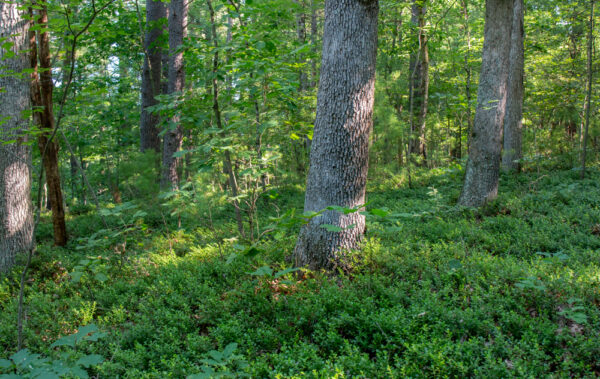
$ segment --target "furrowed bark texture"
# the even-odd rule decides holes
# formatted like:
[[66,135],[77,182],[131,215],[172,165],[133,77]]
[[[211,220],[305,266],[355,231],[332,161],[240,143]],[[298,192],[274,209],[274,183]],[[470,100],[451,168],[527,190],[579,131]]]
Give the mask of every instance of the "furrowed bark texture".
[[53,107],[52,59],[50,51],[48,27],[48,19],[46,2],[42,0],[37,23],[43,28],[39,33],[39,65],[41,69],[38,75],[37,51],[34,39],[30,39],[30,63],[33,70],[31,86],[31,98],[34,106],[40,107],[44,110],[38,114],[41,118],[34,118],[42,132],[38,138],[38,145],[42,158],[48,191],[48,198],[51,206],[54,237],[54,243],[58,246],[64,246],[67,242],[64,202],[62,192],[59,165],[59,146],[55,138],[50,142],[50,138],[55,128],[55,121]]
[[[169,61],[168,94],[181,94],[184,88],[185,82],[185,76],[182,47],[183,41],[187,34],[188,0],[172,0],[169,6]],[[182,148],[183,130],[180,124],[180,117],[176,110],[176,114],[169,119],[169,128],[164,136],[163,155],[163,165],[161,183],[163,188],[170,186],[174,189],[178,188],[179,177],[178,168],[182,159],[172,156]]]
[[[305,211],[319,211],[329,206],[355,207],[364,204],[368,164],[369,133],[372,125],[377,37],[378,0],[327,0],[325,4],[325,19],[322,60],[314,134],[310,157],[310,165],[305,200]],[[313,219],[301,229],[295,250],[296,265],[331,269],[344,266],[344,254],[347,250],[356,248],[365,230],[365,217],[358,212],[345,215],[336,211],[327,211]],[[340,232],[328,232],[322,225],[332,225],[345,229]]]
[[478,102],[474,122],[464,182],[459,204],[465,206],[481,206],[487,201],[497,197],[504,121],[506,106],[507,87],[513,8],[514,0],[486,0],[486,9],[482,63],[478,93]]
[[166,18],[166,9],[165,4],[160,1],[146,0],[146,32],[144,44],[145,54],[142,73],[141,94],[140,137],[140,148],[142,152],[151,149],[160,154],[160,142],[158,125],[159,121],[158,115],[150,113],[147,108],[155,105],[159,102],[154,98],[162,92],[161,78],[162,76],[162,58],[163,50],[160,46],[160,40],[163,33],[163,27],[159,23]]
[[28,120],[24,118],[22,112],[30,108],[30,90],[27,76],[20,76],[23,70],[30,66],[26,52],[28,48],[28,32],[29,22],[24,19],[25,11],[17,9],[21,5],[16,2],[0,2],[0,38],[6,38],[14,44],[9,50],[17,55],[6,58],[7,51],[0,48],[0,129],[0,141],[17,141],[9,144],[0,144],[0,273],[14,266],[16,254],[31,249],[33,240],[33,217],[30,193],[30,180],[31,150],[27,144],[27,136],[22,134],[27,131]]
[[522,119],[524,88],[524,25],[523,0],[515,0],[511,37],[510,60],[508,83],[508,90],[506,112],[504,123],[504,136],[503,145],[502,168],[506,171],[512,171],[516,172],[520,171],[520,160],[522,156]]

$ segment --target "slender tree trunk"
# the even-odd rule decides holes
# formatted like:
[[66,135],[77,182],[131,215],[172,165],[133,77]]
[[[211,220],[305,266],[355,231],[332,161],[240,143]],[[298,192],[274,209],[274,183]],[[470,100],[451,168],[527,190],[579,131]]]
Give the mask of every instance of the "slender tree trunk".
[[411,56],[409,68],[410,68],[410,83],[409,94],[411,105],[411,120],[410,125],[411,125],[410,153],[422,156],[424,163],[427,157],[425,136],[426,130],[426,119],[428,107],[429,77],[429,59],[427,41],[427,36],[425,30],[425,20],[426,8],[424,4],[415,0],[412,6],[412,11],[411,22],[416,26],[417,30],[416,40],[417,42],[417,50]]
[[51,58],[49,42],[49,34],[47,30],[48,20],[46,4],[44,1],[39,11],[38,23],[41,28],[39,35],[39,65],[41,69],[38,75],[38,65],[36,38],[30,39],[31,47],[31,66],[33,70],[31,89],[31,98],[34,106],[42,108],[43,112],[35,112],[38,124],[42,132],[38,138],[38,144],[42,158],[48,189],[49,201],[52,208],[52,218],[54,233],[54,243],[58,246],[64,246],[67,242],[67,236],[65,220],[65,214],[59,167],[59,146],[55,139],[49,141],[55,127],[55,121],[53,109],[53,87],[51,65]]
[[0,89],[1,117],[3,121],[0,125],[0,141],[17,141],[9,144],[0,143],[0,272],[6,271],[14,265],[16,255],[33,248],[33,215],[30,191],[31,183],[31,150],[28,144],[27,128],[29,123],[22,114],[30,108],[30,87],[26,78],[17,76],[29,67],[28,57],[23,52],[28,50],[29,44],[28,36],[29,22],[25,11],[17,1],[11,2],[0,2],[0,38],[7,38],[6,42],[12,42],[10,52],[16,54],[11,57],[6,57],[7,50],[0,49]]
[[593,50],[594,13],[595,0],[591,0],[590,5],[590,14],[588,34],[587,59],[587,82],[588,82],[585,119],[585,127],[583,135],[583,146],[581,160],[582,162],[581,179],[585,179],[587,144],[590,120],[591,106],[591,102],[593,83],[592,58]]
[[160,41],[164,27],[159,24],[164,23],[166,16],[166,8],[164,3],[158,0],[146,0],[146,31],[144,43],[144,48],[145,52],[142,72],[141,95],[140,136],[140,148],[142,152],[151,149],[160,154],[159,121],[159,116],[149,111],[148,107],[154,106],[158,104],[156,96],[162,93],[161,78],[162,80],[162,58],[163,50],[160,45]]
[[[472,72],[470,63],[471,49],[471,36],[469,24],[469,17],[468,4],[467,0],[462,0],[464,26],[465,38],[467,47],[464,58],[464,68],[466,77],[465,80],[465,95],[467,103],[466,115],[467,119],[467,126],[466,135],[468,139],[467,143],[467,147],[469,146],[471,137],[473,122],[471,108],[471,72]],[[460,145],[460,153],[459,158],[462,158],[462,136],[459,134],[461,138]]]
[[[213,97],[213,110],[217,127],[218,129],[222,130],[223,128],[219,103],[218,77],[217,77],[219,66],[219,48],[218,37],[216,29],[215,13],[211,0],[206,0],[210,15],[211,27],[211,31],[214,49],[212,73],[213,73],[212,83]],[[237,181],[231,158],[231,154],[229,150],[225,150],[223,163],[225,172],[228,177],[229,186],[231,190],[231,193],[234,198],[233,202],[238,229],[238,231],[242,237],[245,236],[239,201],[237,198],[239,193]]]
[[510,59],[509,64],[508,91],[506,109],[506,113],[504,123],[504,132],[502,166],[505,171],[511,171],[516,172],[520,171],[520,160],[522,156],[522,116],[524,89],[524,43],[523,0],[515,0],[511,37]]
[[[181,96],[185,86],[185,76],[182,47],[184,39],[187,35],[188,0],[171,0],[169,7],[169,68],[168,93],[177,96]],[[174,114],[169,121],[168,129],[164,136],[163,155],[163,162],[161,184],[164,189],[170,185],[173,189],[178,189],[179,177],[178,168],[181,163],[181,158],[173,155],[182,149],[183,130],[178,109]]]
[[502,137],[506,106],[509,59],[514,0],[486,0],[486,9],[482,63],[478,93],[478,103],[475,116],[472,137],[464,182],[459,204],[465,206],[481,206],[487,201],[497,197],[502,143]]
[[315,88],[317,84],[317,75],[318,77],[317,66],[316,56],[317,54],[317,47],[318,31],[317,8],[314,0],[310,0],[311,20],[311,32],[310,37],[312,49],[313,57],[311,60],[311,78],[310,87]]
[[[357,207],[365,203],[365,194],[368,165],[369,132],[372,126],[377,38],[378,0],[326,0],[322,60],[314,135],[310,156],[310,164],[305,201],[305,212],[317,212],[330,206]],[[295,249],[296,263],[299,267],[307,264],[311,268],[344,268],[344,255],[347,250],[356,248],[365,230],[365,217],[358,212],[347,214],[333,210],[329,210],[313,218],[301,229]],[[340,231],[326,230],[332,225]]]

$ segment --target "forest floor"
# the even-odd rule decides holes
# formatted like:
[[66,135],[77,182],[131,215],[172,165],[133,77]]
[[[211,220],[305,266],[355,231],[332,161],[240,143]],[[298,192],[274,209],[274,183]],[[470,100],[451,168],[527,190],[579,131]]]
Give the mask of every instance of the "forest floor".
[[[501,176],[500,198],[479,210],[456,208],[463,172],[459,169],[437,169],[415,176],[412,190],[400,178],[382,171],[370,175],[382,179],[369,185],[368,208],[379,210],[368,216],[368,228],[362,252],[352,255],[353,272],[334,276],[316,272],[292,273],[288,270],[297,230],[271,218],[292,208],[302,209],[302,187],[287,186],[258,204],[260,226],[275,222],[275,231],[251,248],[231,238],[236,233],[232,209],[225,203],[200,198],[188,200],[165,213],[157,206],[121,205],[102,212],[112,229],[103,231],[99,213],[84,207],[73,208],[68,224],[73,240],[66,249],[50,247],[51,226],[45,221],[38,230],[39,252],[33,259],[25,293],[24,345],[31,351],[56,359],[66,347],[50,348],[53,341],[91,323],[103,333],[81,342],[68,360],[100,354],[105,362],[88,370],[90,374],[108,378],[214,377],[214,371],[229,377],[333,378],[454,377],[594,377],[600,374],[600,170],[593,166],[586,180],[578,180],[578,171],[537,171]],[[7,358],[16,351],[17,296],[22,265],[0,280],[0,357]],[[14,369],[0,360],[0,372]]]

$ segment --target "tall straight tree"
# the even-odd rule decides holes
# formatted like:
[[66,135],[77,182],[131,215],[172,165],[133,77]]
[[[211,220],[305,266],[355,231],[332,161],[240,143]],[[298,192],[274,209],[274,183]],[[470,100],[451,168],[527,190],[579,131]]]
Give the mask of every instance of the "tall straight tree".
[[[64,246],[67,242],[67,234],[65,220],[65,211],[61,183],[59,164],[59,146],[55,138],[51,138],[54,132],[56,122],[54,117],[53,100],[52,59],[50,49],[50,38],[48,30],[48,23],[47,4],[46,0],[41,0],[37,15],[37,22],[39,26],[38,35],[39,44],[36,44],[36,38],[30,38],[30,62],[32,70],[31,91],[31,97],[33,106],[38,109],[34,113],[34,122],[39,125],[41,132],[38,138],[38,145],[42,159],[48,190],[48,196],[52,211],[52,219],[55,245]],[[40,70],[38,70],[38,49],[39,51],[39,66]]]
[[594,22],[594,10],[595,0],[590,0],[590,15],[588,28],[587,55],[587,90],[585,108],[585,127],[582,136],[583,140],[581,158],[582,164],[582,168],[580,176],[582,180],[585,178],[586,164],[586,159],[587,143],[589,130],[591,107],[591,103],[593,80],[593,69],[592,65]]
[[[350,208],[358,207],[364,204],[368,164],[369,133],[372,127],[377,39],[377,26],[379,5],[377,0],[326,0],[322,60],[317,105],[317,109],[304,208],[306,212],[317,212],[331,206]],[[346,213],[331,209],[311,219],[301,230],[295,249],[296,265],[301,266],[307,265],[312,268],[328,268],[343,267],[344,252],[356,248],[365,230],[365,217],[358,212]]]
[[[168,93],[177,96],[181,95],[185,84],[185,75],[182,46],[184,39],[187,35],[188,0],[171,0],[168,12],[169,46]],[[179,178],[178,169],[181,159],[173,155],[181,149],[183,137],[183,130],[180,124],[180,117],[177,112],[170,118],[168,129],[164,136],[163,155],[163,165],[162,172],[161,185],[164,189],[170,185],[174,189],[178,187]]]
[[147,110],[148,108],[157,104],[156,96],[162,93],[162,87],[161,83],[162,73],[162,60],[163,50],[161,47],[161,39],[164,28],[162,24],[166,21],[166,8],[164,3],[159,0],[146,0],[146,31],[144,43],[144,48],[145,52],[142,72],[141,95],[140,136],[140,148],[142,152],[151,149],[160,154],[160,142],[158,126],[159,120],[159,116]]
[[[33,222],[30,185],[31,150],[27,142],[28,119],[23,115],[30,107],[30,90],[28,78],[23,71],[29,67],[28,57],[25,53],[29,46],[28,34],[29,22],[19,1],[1,1],[0,6],[0,39],[11,44],[7,49],[0,47],[0,104],[1,108],[0,121],[0,272],[5,271],[14,265],[16,254],[31,249],[33,240]],[[1,142],[17,140],[16,142],[7,144]]]
[[461,206],[481,206],[487,201],[497,197],[498,189],[503,130],[506,108],[508,73],[509,64],[514,0],[486,0],[486,9],[481,71],[477,98],[478,102],[472,131],[465,177],[462,192],[458,201]]
[[503,145],[502,168],[506,171],[512,171],[516,172],[520,171],[520,162],[522,151],[522,116],[524,89],[524,19],[523,0],[515,0],[512,26],[508,84],[508,90],[506,112],[504,123],[504,134]]
[[411,22],[415,30],[415,41],[416,48],[411,54],[409,68],[409,87],[410,131],[411,137],[409,141],[409,154],[419,155],[426,161],[426,143],[425,139],[426,125],[426,120],[428,108],[429,95],[429,63],[428,40],[425,28],[426,5],[424,0],[413,0],[412,9]]

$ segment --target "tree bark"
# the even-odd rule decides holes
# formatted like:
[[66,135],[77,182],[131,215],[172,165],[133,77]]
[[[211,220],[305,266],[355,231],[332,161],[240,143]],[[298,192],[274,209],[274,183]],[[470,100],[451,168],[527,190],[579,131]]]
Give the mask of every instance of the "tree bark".
[[481,206],[487,201],[497,198],[503,129],[506,107],[507,87],[513,10],[514,0],[487,0],[484,33],[484,43],[482,55],[482,63],[478,93],[478,103],[475,115],[469,154],[463,188],[459,200],[459,204],[465,206]]
[[[185,75],[182,46],[184,39],[187,35],[188,0],[172,0],[169,5],[169,61],[168,94],[176,96],[182,96],[185,84]],[[164,136],[163,155],[163,162],[161,184],[162,188],[166,188],[170,185],[174,189],[178,189],[179,177],[178,168],[181,163],[181,158],[173,155],[181,150],[183,138],[183,131],[179,114],[179,110],[176,110],[174,115],[170,118],[168,129]]]
[[310,38],[311,42],[311,46],[313,58],[311,58],[311,77],[310,88],[315,88],[317,84],[318,77],[317,66],[317,62],[315,58],[317,54],[318,25],[317,14],[317,8],[314,0],[310,0],[311,20],[310,24],[311,28]]
[[428,107],[429,77],[429,70],[428,39],[425,30],[425,21],[426,7],[422,2],[414,0],[412,7],[412,11],[411,22],[417,29],[416,39],[417,43],[417,50],[411,54],[409,69],[410,69],[410,81],[409,96],[411,115],[410,114],[411,137],[409,141],[409,153],[419,155],[423,158],[423,163],[427,159],[425,134],[426,130],[426,119]]
[[522,156],[522,121],[524,86],[524,19],[523,0],[515,0],[511,37],[510,59],[509,64],[508,90],[506,112],[504,123],[504,136],[503,145],[502,168],[506,171],[519,172],[521,167],[520,160]]
[[159,24],[166,18],[166,8],[163,2],[160,1],[146,0],[146,31],[144,43],[144,48],[145,52],[142,72],[141,93],[140,138],[140,148],[142,152],[151,149],[160,154],[160,141],[158,125],[159,123],[159,116],[150,112],[147,108],[159,104],[155,97],[162,92],[161,80],[162,78],[162,49],[160,45],[160,40],[163,33],[163,26]]
[[590,14],[588,34],[587,59],[587,85],[588,83],[587,93],[585,119],[585,128],[583,134],[583,140],[581,158],[582,164],[581,179],[585,179],[586,163],[586,158],[587,144],[590,120],[591,104],[593,77],[592,63],[593,45],[594,17],[594,7],[595,1],[591,0],[590,7]]
[[[42,132],[38,138],[38,144],[46,177],[49,201],[52,208],[52,218],[54,234],[54,243],[58,246],[64,246],[67,242],[67,236],[65,220],[65,214],[59,167],[59,146],[55,139],[50,140],[55,128],[55,121],[53,107],[53,88],[51,58],[49,41],[47,8],[44,0],[41,5],[37,22],[41,27],[39,34],[39,46],[36,45],[35,37],[30,38],[30,61],[32,70],[31,97],[33,106],[43,111],[34,113],[34,121],[39,125]],[[37,51],[39,47],[39,65],[40,69],[38,75],[38,62]]]
[[[377,38],[378,0],[326,0],[322,60],[314,135],[310,156],[310,165],[305,200],[305,212],[317,212],[330,206],[357,207],[365,203],[365,194],[368,165],[369,132],[372,126]],[[347,251],[357,247],[365,230],[365,217],[358,212],[346,214],[333,210],[329,210],[311,219],[301,230],[295,249],[296,265],[332,269],[345,266],[343,257]],[[328,231],[324,225],[333,225],[342,231]]]
[[16,254],[33,248],[33,216],[30,192],[31,182],[31,150],[28,144],[27,130],[29,122],[23,116],[23,112],[30,108],[30,89],[26,76],[19,76],[29,65],[27,54],[22,53],[28,49],[28,35],[29,23],[26,16],[26,11],[22,10],[19,2],[0,2],[0,38],[7,38],[6,42],[13,43],[10,52],[16,54],[10,58],[6,56],[7,51],[0,48],[0,89],[0,103],[2,107],[0,118],[0,141],[17,141],[9,144],[0,143],[0,273],[14,266]]
[[[470,63],[471,49],[471,35],[469,25],[469,19],[468,0],[462,0],[462,8],[467,49],[465,52],[464,61],[464,68],[466,77],[465,80],[465,92],[467,107],[466,111],[467,125],[466,135],[468,139],[467,142],[467,147],[469,146],[471,137],[473,119],[472,121],[471,102],[471,73],[472,71]],[[462,133],[459,133],[459,150],[458,159],[462,158]]]

